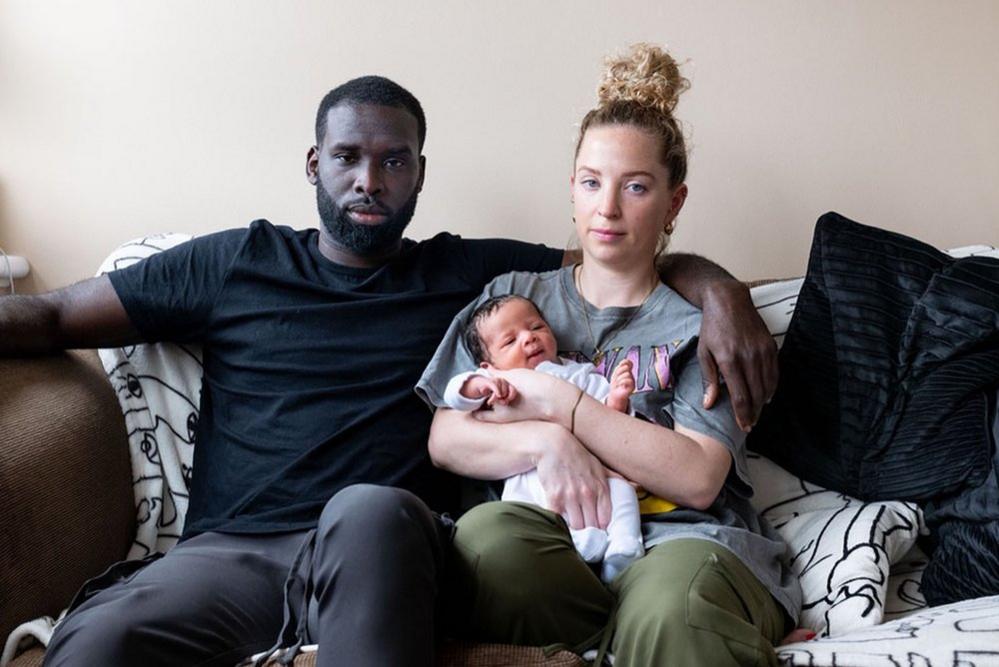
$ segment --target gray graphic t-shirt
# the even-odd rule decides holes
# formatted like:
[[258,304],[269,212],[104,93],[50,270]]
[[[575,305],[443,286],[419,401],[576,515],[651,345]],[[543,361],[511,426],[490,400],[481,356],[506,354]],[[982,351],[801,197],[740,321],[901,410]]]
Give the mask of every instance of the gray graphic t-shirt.
[[702,313],[666,285],[659,285],[641,308],[595,308],[587,303],[592,338],[584,320],[583,305],[573,283],[571,267],[539,274],[515,272],[496,277],[485,289],[484,293],[456,316],[415,389],[432,407],[444,407],[443,393],[450,378],[460,372],[472,370],[477,366],[461,340],[461,330],[474,308],[490,297],[514,293],[534,300],[556,336],[560,357],[589,362],[597,342],[606,353],[596,368],[609,379],[614,368],[624,359],[632,360],[637,385],[630,404],[637,415],[671,429],[677,423],[721,442],[730,450],[733,462],[728,478],[713,505],[704,511],[677,506],[653,497],[640,500],[643,533],[646,549],[676,538],[708,539],[730,549],[759,579],[796,622],[801,601],[800,586],[786,564],[786,545],[772,527],[756,513],[749,501],[753,491],[747,468],[743,432],[737,427],[727,395],[710,411],[702,407],[703,386],[696,349]]

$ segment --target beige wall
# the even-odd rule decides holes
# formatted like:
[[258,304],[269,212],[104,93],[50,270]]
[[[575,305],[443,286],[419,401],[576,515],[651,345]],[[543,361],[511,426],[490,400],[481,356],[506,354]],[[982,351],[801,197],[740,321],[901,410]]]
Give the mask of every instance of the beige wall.
[[34,271],[21,290],[49,289],[89,275],[113,245],[156,230],[203,232],[246,224],[256,216],[298,227],[315,226],[314,195],[302,172],[316,104],[327,89],[356,74],[383,73],[406,85],[422,100],[429,118],[428,179],[410,235],[420,238],[446,228],[469,236],[502,235],[564,245],[569,233],[568,181],[575,124],[590,104],[602,55],[639,39],[668,44],[684,60],[693,86],[678,108],[694,145],[687,202],[673,247],[708,254],[745,278],[802,273],[815,217],[828,209],[944,246],[999,240],[999,2],[772,2],[559,1],[449,2],[355,2],[246,0],[96,1],[0,0],[0,246],[29,258]]

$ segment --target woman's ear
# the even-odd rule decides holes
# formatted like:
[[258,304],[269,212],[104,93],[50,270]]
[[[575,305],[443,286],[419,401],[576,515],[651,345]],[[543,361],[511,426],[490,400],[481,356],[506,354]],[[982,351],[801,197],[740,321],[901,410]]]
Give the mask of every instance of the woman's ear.
[[685,202],[688,192],[688,186],[684,183],[675,189],[671,197],[670,209],[664,222],[664,229],[671,234],[675,226],[676,219]]

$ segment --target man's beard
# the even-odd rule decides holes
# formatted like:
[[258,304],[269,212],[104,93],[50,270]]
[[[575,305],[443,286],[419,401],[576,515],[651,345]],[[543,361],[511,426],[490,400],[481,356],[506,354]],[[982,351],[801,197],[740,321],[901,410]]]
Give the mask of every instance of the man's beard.
[[419,190],[415,190],[409,199],[383,222],[369,225],[355,222],[350,217],[348,210],[337,205],[320,182],[316,183],[317,208],[323,226],[337,245],[360,256],[376,256],[392,249],[398,244],[415,211]]

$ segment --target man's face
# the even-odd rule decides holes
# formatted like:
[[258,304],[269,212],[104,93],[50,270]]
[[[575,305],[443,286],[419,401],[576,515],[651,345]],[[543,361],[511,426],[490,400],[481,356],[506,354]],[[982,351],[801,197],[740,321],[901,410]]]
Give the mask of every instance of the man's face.
[[343,103],[328,110],[326,132],[321,145],[310,150],[307,163],[307,177],[316,187],[318,211],[323,225],[323,232],[334,245],[355,255],[366,256],[384,254],[397,246],[415,210],[417,197],[423,182],[424,162],[419,154],[418,123],[406,109],[363,104]]

